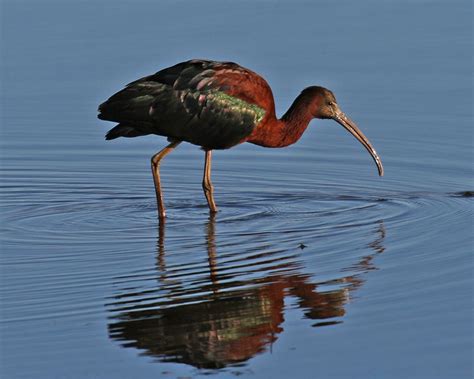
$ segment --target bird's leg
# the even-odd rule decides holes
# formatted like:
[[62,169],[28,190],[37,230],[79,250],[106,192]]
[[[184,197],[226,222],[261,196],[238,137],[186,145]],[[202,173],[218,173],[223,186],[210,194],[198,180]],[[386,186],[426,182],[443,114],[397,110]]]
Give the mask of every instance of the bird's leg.
[[208,149],[205,153],[205,163],[203,179],[202,185],[208,204],[211,213],[217,213],[217,208],[213,196],[214,189],[211,182],[211,155],[212,151]]
[[159,170],[160,166],[160,161],[180,144],[181,141],[176,141],[171,143],[151,158],[151,167],[153,175],[154,182],[156,194],[158,209],[158,216],[162,221],[166,217],[164,204],[161,187],[161,183]]

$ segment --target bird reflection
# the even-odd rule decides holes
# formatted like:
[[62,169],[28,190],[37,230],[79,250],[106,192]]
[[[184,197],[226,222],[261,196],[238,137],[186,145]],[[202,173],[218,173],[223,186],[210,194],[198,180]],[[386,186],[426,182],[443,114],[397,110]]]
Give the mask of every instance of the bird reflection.
[[141,350],[144,355],[152,356],[164,362],[184,363],[200,368],[219,368],[245,361],[266,350],[283,330],[285,296],[293,297],[308,319],[314,320],[313,326],[322,326],[340,323],[351,293],[362,285],[364,281],[360,274],[375,268],[372,262],[374,256],[384,251],[385,230],[382,220],[378,223],[375,240],[368,245],[372,251],[346,270],[352,273],[342,278],[324,282],[312,283],[309,276],[301,273],[301,264],[292,259],[283,263],[277,263],[264,278],[236,280],[235,276],[229,284],[229,275],[219,271],[216,238],[216,224],[214,216],[211,216],[205,227],[209,269],[208,279],[197,287],[189,288],[184,284],[186,272],[180,273],[178,268],[168,269],[166,262],[165,223],[161,223],[158,233],[156,275],[158,288],[154,291],[165,294],[158,302],[144,305],[140,302],[131,304],[126,300],[138,295],[132,291],[115,297],[112,305],[114,314],[109,325],[109,334],[112,339],[119,340],[124,347],[133,347]]

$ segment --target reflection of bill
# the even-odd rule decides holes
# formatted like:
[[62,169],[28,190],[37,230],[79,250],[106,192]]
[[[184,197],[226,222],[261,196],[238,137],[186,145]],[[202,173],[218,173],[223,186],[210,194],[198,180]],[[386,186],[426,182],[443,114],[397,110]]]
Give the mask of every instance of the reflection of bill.
[[[351,292],[363,284],[363,279],[357,275],[350,275],[334,281],[316,284],[310,283],[307,275],[291,273],[276,275],[240,283],[240,289],[226,289],[224,285],[219,284],[219,276],[216,258],[215,222],[212,217],[207,225],[206,235],[210,273],[210,279],[202,293],[208,293],[200,298],[192,297],[192,304],[184,300],[187,295],[186,290],[180,291],[176,298],[169,297],[166,306],[157,309],[145,310],[139,305],[119,311],[109,326],[110,337],[123,342],[123,346],[143,350],[144,354],[157,357],[162,361],[186,363],[201,368],[219,368],[234,363],[245,361],[260,352],[277,339],[277,334],[283,331],[281,325],[284,319],[284,297],[291,296],[297,298],[299,307],[303,309],[306,317],[318,321],[312,326],[323,326],[341,322],[339,318],[345,314],[344,307],[348,300]],[[377,239],[368,245],[373,249],[373,253],[364,257],[352,267],[364,272],[374,268],[371,261],[375,254],[383,252],[384,227],[381,221],[377,233]],[[164,224],[160,226],[158,246],[158,262],[159,280],[162,285],[176,285],[166,277]],[[323,292],[318,290],[318,286],[333,285],[336,289]]]

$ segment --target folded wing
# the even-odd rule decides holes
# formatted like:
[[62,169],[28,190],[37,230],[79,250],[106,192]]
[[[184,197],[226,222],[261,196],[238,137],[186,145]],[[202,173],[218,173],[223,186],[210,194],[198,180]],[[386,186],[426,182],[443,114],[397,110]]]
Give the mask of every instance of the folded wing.
[[156,134],[166,136],[172,139],[187,141],[207,149],[228,148],[244,140],[261,121],[274,111],[273,97],[266,81],[257,74],[234,63],[199,60],[194,60],[181,63],[130,83],[126,88],[114,95],[99,107],[99,118],[120,123],[108,133],[109,140],[120,136],[129,137],[148,134]]

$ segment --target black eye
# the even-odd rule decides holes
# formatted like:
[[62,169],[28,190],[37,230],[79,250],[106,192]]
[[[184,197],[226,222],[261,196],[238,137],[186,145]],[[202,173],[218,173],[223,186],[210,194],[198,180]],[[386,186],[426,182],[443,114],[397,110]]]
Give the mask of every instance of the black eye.
[[330,101],[328,103],[329,107],[330,106],[334,105],[334,102]]

